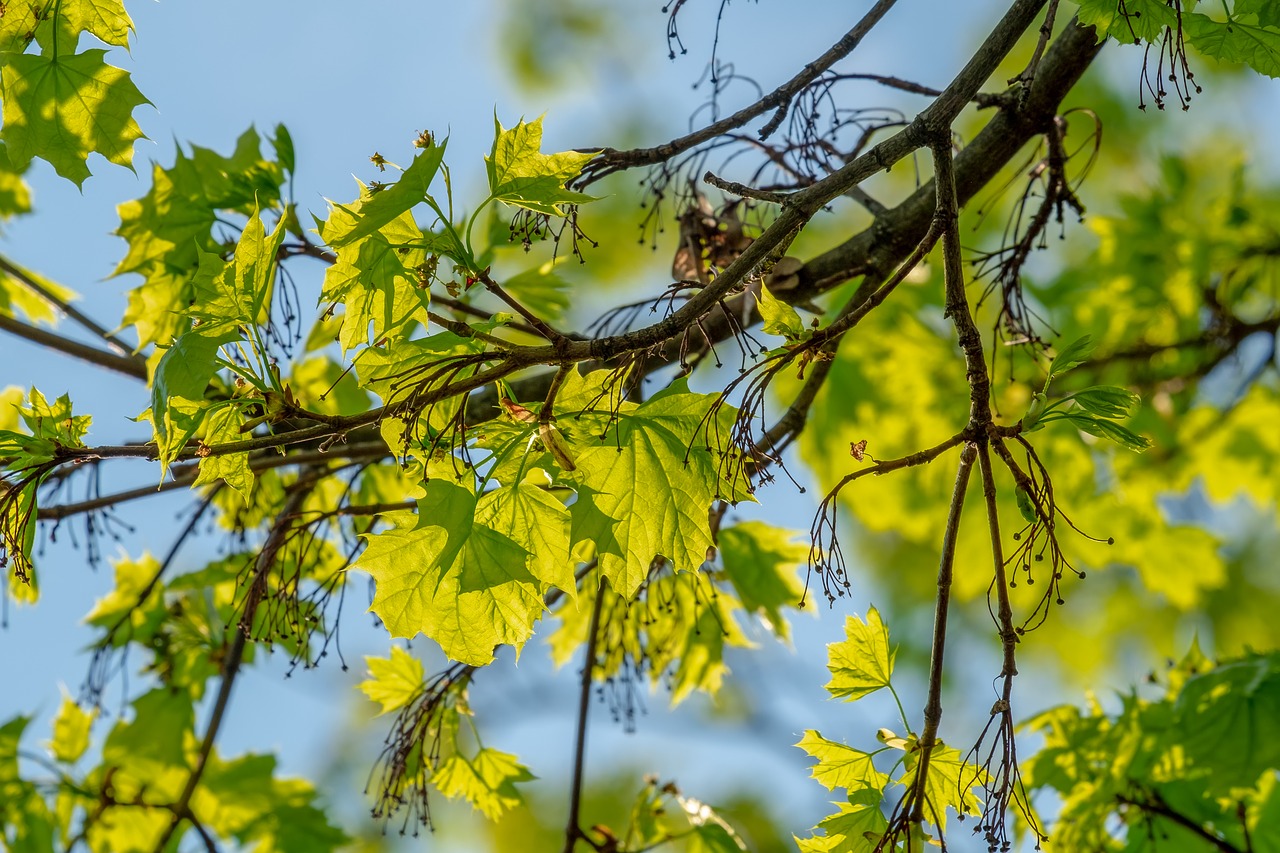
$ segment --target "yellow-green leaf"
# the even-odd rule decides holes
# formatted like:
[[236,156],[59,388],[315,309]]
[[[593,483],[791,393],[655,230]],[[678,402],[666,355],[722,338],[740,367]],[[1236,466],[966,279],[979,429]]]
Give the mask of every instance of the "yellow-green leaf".
[[50,751],[59,762],[74,763],[88,749],[91,724],[96,716],[96,712],[85,711],[70,697],[64,696],[58,713],[53,722],[53,737],[49,744]]
[[424,669],[419,660],[399,646],[392,646],[389,658],[364,657],[370,677],[359,685],[360,689],[373,701],[381,705],[382,714],[404,707],[414,698],[423,685]]
[[132,168],[133,143],[144,135],[131,114],[136,107],[149,103],[123,70],[104,63],[105,51],[96,49],[74,54],[64,49],[61,54],[48,51],[37,54],[7,54],[0,80],[3,91],[3,128],[0,132],[15,166],[23,170],[34,156],[47,160],[61,176],[80,184],[91,174],[85,162],[90,153],[99,153],[111,162]]
[[893,669],[894,653],[890,650],[888,630],[875,607],[870,607],[865,622],[855,616],[847,616],[845,624],[846,640],[828,645],[829,660],[828,665],[833,677],[826,687],[832,695],[853,701],[888,686]]

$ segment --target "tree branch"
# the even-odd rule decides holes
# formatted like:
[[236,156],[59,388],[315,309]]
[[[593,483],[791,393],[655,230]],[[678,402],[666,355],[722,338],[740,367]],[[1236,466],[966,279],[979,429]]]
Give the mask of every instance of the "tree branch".
[[590,624],[583,670],[580,684],[573,769],[568,820],[566,825],[564,853],[572,853],[579,839],[588,840],[581,829],[580,812],[585,763],[585,750],[590,698],[597,651],[600,622],[606,585],[602,573],[599,578]]
[[919,741],[919,758],[912,790],[909,795],[913,800],[910,822],[918,824],[924,820],[925,788],[931,752],[935,745],[942,715],[941,696],[948,612],[956,546],[964,500],[976,452],[976,445],[968,442],[961,451],[957,474],[951,497],[948,517],[944,534],[937,581],[937,595],[933,631],[927,700],[924,710],[924,725]]
[[0,268],[57,310],[101,339],[121,356],[134,357],[132,348],[109,331],[50,290],[37,276],[13,263],[0,255]]
[[[235,631],[231,645],[223,659],[222,678],[207,727],[193,768],[173,809],[174,815],[154,847],[155,853],[162,853],[182,821],[190,816],[190,802],[205,770],[227,709],[234,684],[240,668],[247,639],[246,626],[251,624],[257,601],[250,599],[244,616]],[[301,478],[296,482],[256,560],[254,572],[255,580],[264,577],[271,567],[291,528],[292,521],[316,481],[314,476]]]
[[141,381],[146,382],[148,377],[144,359],[136,356],[125,356],[85,344],[0,314],[0,329],[31,342],[77,358],[97,366],[111,370]]
[[583,188],[613,173],[635,167],[657,164],[740,127],[772,108],[776,113],[759,132],[761,140],[772,134],[785,118],[792,99],[836,62],[849,55],[895,4],[897,0],[879,0],[876,4],[835,44],[780,87],[753,104],[699,130],[659,146],[621,151],[605,147],[594,161],[585,168],[579,186]]

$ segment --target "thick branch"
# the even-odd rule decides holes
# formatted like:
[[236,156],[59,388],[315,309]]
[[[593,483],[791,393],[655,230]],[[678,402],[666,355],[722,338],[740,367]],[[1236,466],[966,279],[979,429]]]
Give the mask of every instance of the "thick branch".
[[[1071,22],[1044,56],[1025,102],[1011,103],[999,110],[983,130],[955,157],[957,197],[961,205],[989,183],[1030,139],[1045,131],[1058,109],[1058,104],[1075,85],[1101,48],[1094,29]],[[844,243],[809,261],[798,273],[799,285],[785,297],[792,302],[807,300],[866,269],[889,270],[916,245],[929,226],[936,204],[936,193],[932,180],[867,228]]]

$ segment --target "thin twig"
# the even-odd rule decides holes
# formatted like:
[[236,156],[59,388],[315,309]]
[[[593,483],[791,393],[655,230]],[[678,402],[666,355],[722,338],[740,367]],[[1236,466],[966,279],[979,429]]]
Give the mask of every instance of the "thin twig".
[[564,853],[572,853],[579,839],[589,840],[582,831],[580,823],[580,812],[585,763],[585,751],[589,708],[596,659],[603,598],[606,590],[606,583],[601,573],[592,613],[580,686],[569,812],[566,827]]
[[785,118],[793,98],[835,63],[849,55],[895,4],[897,0],[879,0],[839,41],[781,86],[756,102],[699,130],[656,147],[621,151],[605,147],[598,158],[584,170],[584,179],[580,185],[584,187],[612,173],[626,169],[659,163],[735,129],[772,109],[775,113],[758,134],[762,140],[771,135]]
[[786,204],[790,198],[790,194],[757,189],[741,183],[720,178],[708,170],[703,177],[703,181],[712,186],[734,195],[775,204]]
[[1120,804],[1132,806],[1153,815],[1165,818],[1187,830],[1211,845],[1223,853],[1248,853],[1184,815],[1174,810],[1157,795],[1155,801],[1137,800],[1122,794],[1115,798]]
[[910,820],[917,825],[924,820],[925,789],[931,753],[935,745],[942,714],[941,694],[944,663],[947,622],[956,546],[965,495],[977,449],[973,443],[967,443],[961,452],[955,484],[952,492],[939,566],[928,688],[928,696],[924,710],[924,723],[919,743],[919,758],[911,796],[913,803]]
[[1011,677],[1017,674],[1016,661],[1016,647],[1018,640],[1014,626],[1001,540],[996,499],[997,495],[988,443],[984,441],[978,443],[978,453],[994,566],[994,582],[997,600],[997,621],[1004,659],[1001,676],[1006,679],[1003,699],[1008,702],[1010,698]]
[[[154,847],[155,853],[162,853],[183,819],[189,815],[191,800],[206,768],[226,711],[236,678],[239,672],[247,639],[247,626],[251,626],[257,600],[249,599],[245,613],[235,631],[232,642],[223,659],[223,672],[219,689],[195,764],[173,809],[174,815]],[[317,478],[313,476],[299,480],[293,486],[292,491],[259,554],[255,566],[255,579],[266,576],[289,532],[293,518],[310,492]]]

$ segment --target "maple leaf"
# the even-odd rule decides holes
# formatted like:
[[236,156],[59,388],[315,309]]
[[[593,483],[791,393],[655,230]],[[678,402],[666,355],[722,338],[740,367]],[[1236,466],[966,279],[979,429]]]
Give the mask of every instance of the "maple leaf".
[[7,54],[0,80],[3,97],[3,129],[0,133],[15,167],[22,171],[36,155],[53,165],[58,174],[80,185],[91,174],[86,163],[89,153],[97,152],[113,163],[132,169],[133,142],[145,136],[131,114],[136,107],[150,103],[133,83],[127,72],[104,62],[105,50],[95,49],[76,54],[61,54],[49,49],[38,54]]

